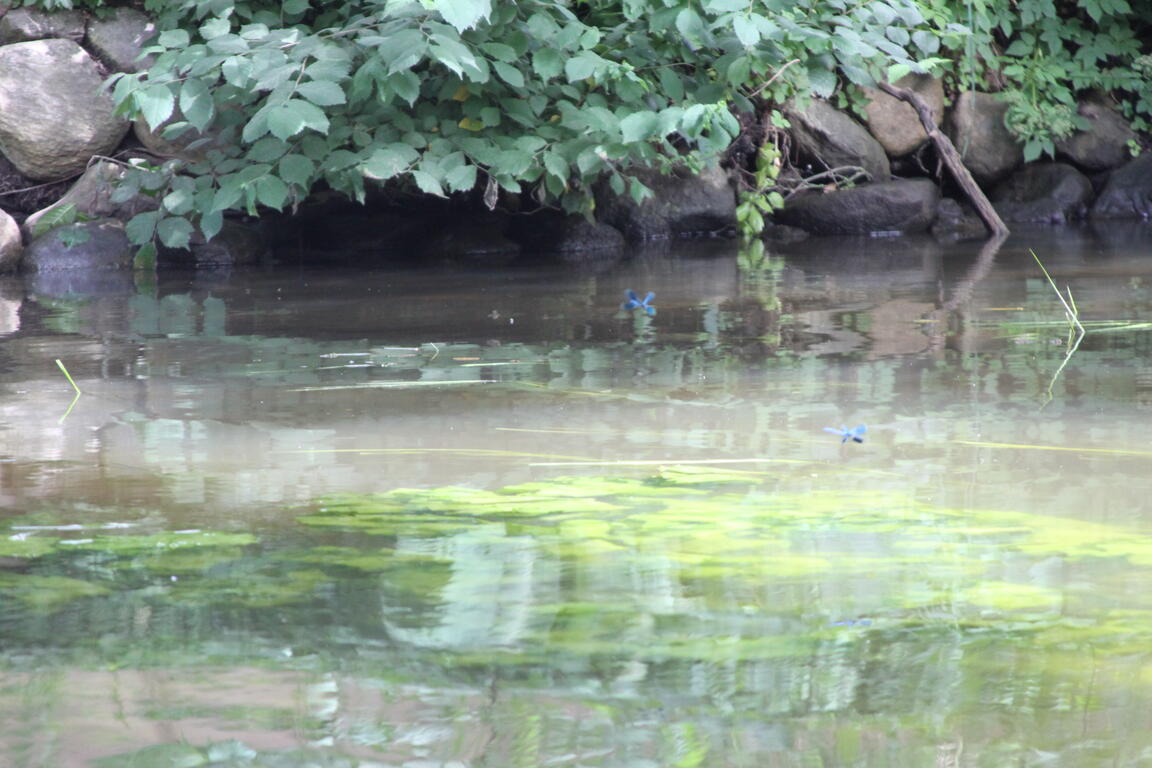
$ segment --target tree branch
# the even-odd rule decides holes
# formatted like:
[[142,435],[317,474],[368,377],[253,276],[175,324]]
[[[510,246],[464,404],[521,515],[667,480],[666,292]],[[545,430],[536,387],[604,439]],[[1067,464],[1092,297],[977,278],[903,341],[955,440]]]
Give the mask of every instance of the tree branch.
[[1009,234],[1009,230],[977,184],[950,140],[937,126],[928,106],[914,91],[895,87],[885,82],[879,82],[878,87],[886,93],[911,105],[916,111],[925,131],[933,142],[945,164],[977,210],[990,234],[996,238]]

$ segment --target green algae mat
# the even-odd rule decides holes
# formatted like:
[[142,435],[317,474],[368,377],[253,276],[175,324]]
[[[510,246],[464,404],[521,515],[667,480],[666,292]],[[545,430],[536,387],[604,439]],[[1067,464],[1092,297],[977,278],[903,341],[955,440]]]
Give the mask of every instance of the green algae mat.
[[[12,519],[0,542],[3,647],[0,716],[26,704],[29,686],[44,685],[45,669],[68,669],[64,679],[146,670],[195,670],[196,680],[251,673],[243,704],[201,692],[120,702],[122,719],[174,724],[202,737],[143,747],[112,741],[93,766],[505,765],[672,766],[761,765],[955,765],[1138,764],[1152,756],[1152,740],[1138,724],[1152,712],[1152,536],[1137,529],[1009,510],[940,508],[895,488],[806,485],[802,475],[671,465],[647,477],[568,477],[487,490],[453,487],[322,498],[265,535],[246,531],[158,531]],[[24,737],[11,719],[0,735],[9,755]],[[257,692],[293,676],[295,698]],[[294,734],[300,749],[276,748],[272,734]],[[77,688],[54,678],[60,696],[77,696]],[[221,739],[203,737],[204,722],[216,724]]]

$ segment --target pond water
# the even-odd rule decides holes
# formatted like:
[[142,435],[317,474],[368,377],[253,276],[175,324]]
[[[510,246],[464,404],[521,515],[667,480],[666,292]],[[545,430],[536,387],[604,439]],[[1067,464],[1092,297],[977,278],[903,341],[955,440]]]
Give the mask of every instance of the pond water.
[[[1146,224],[1022,231],[998,248],[910,239],[823,239],[751,256],[730,243],[665,244],[619,264],[405,269],[283,266],[250,272],[162,274],[156,283],[108,284],[85,296],[54,283],[0,284],[0,765],[24,768],[251,766],[684,768],[730,766],[1152,766],[1152,444],[1152,232]],[[1086,333],[1077,343],[1063,306],[1028,249],[1071,295]],[[654,314],[621,308],[627,290],[655,293]],[[861,443],[824,431],[864,425]]]

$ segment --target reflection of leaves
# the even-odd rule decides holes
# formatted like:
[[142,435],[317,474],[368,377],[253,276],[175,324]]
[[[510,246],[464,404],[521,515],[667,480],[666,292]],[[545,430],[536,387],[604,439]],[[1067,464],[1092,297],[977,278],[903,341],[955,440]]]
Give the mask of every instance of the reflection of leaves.
[[0,573],[0,589],[8,596],[31,608],[40,609],[55,609],[78,599],[109,594],[108,588],[91,582],[60,576],[47,576]]

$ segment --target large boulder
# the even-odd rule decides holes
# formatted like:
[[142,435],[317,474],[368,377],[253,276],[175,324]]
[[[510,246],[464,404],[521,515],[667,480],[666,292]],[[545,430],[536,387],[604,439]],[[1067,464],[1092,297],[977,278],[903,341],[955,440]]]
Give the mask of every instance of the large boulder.
[[956,200],[949,198],[942,198],[937,205],[936,217],[931,226],[930,231],[935,238],[942,241],[983,240],[988,238],[988,230],[981,218],[972,211],[960,205]]
[[665,175],[651,169],[640,169],[635,172],[636,177],[654,192],[653,196],[638,204],[627,194],[618,195],[604,188],[598,189],[597,200],[598,219],[620,231],[630,240],[663,239],[732,231],[736,224],[735,214],[736,198],[735,191],[726,173],[718,167],[709,167],[696,176],[684,172]]
[[625,246],[625,239],[621,232],[608,224],[591,221],[582,216],[559,214],[546,211],[513,219],[509,234],[511,238],[520,243],[523,250],[533,252],[571,254],[598,251],[622,251]]
[[220,232],[211,241],[205,242],[201,234],[196,232],[188,249],[161,248],[158,260],[159,266],[213,268],[256,265],[267,257],[268,246],[257,228],[231,220],[225,220]]
[[1118,112],[1097,97],[1081,101],[1078,107],[1078,114],[1089,122],[1089,128],[1075,132],[1072,136],[1056,142],[1057,152],[1082,168],[1092,171],[1106,170],[1118,167],[1131,159],[1129,142],[1137,140],[1137,135]]
[[78,41],[84,39],[86,22],[84,13],[74,10],[63,10],[50,12],[29,7],[22,7],[10,10],[0,18],[0,45],[54,38],[60,38]]
[[873,184],[822,193],[816,191],[790,199],[784,209],[775,213],[775,221],[800,228],[812,234],[863,234],[885,232],[911,233],[925,231],[931,224],[936,215],[939,190],[931,180],[917,179]]
[[960,94],[951,111],[948,132],[952,141],[975,180],[982,185],[991,185],[1005,178],[1013,170],[1023,162],[1023,151],[1021,146],[1010,133],[1005,125],[1004,119],[1009,105],[992,94],[968,91]]
[[812,100],[803,109],[791,102],[785,109],[785,115],[792,126],[792,136],[796,147],[802,155],[812,158],[830,168],[849,166],[860,166],[870,174],[872,181],[887,181],[890,177],[890,164],[884,149],[879,142],[870,135],[866,129],[849,116],[822,100]]
[[[866,87],[862,90],[868,100],[864,107],[866,124],[872,136],[879,142],[890,157],[901,157],[914,151],[928,139],[917,112],[911,105],[876,88]],[[943,118],[945,105],[943,85],[941,79],[928,75],[912,73],[894,82],[896,87],[915,92],[925,103],[938,126]]]
[[147,68],[152,57],[140,58],[143,46],[156,32],[156,26],[147,15],[133,8],[123,6],[112,9],[107,15],[101,15],[90,22],[87,33],[88,46],[112,71],[133,73]]
[[110,219],[101,219],[60,227],[32,241],[25,249],[21,270],[28,272],[45,272],[74,270],[87,271],[97,271],[132,268],[134,249],[129,242],[122,222]]
[[0,273],[14,272],[18,267],[23,251],[22,239],[20,229],[15,220],[4,211],[0,209]]
[[158,207],[157,199],[140,193],[121,203],[114,199],[116,184],[127,171],[123,166],[107,161],[100,161],[92,164],[61,198],[50,206],[34,213],[25,220],[22,230],[31,239],[42,234],[40,222],[51,219],[53,213],[71,204],[77,213],[89,218],[115,218],[126,220],[146,210],[153,210]]
[[0,47],[0,135],[0,150],[24,175],[36,180],[54,180],[82,172],[92,155],[112,153],[128,130],[128,122],[114,114],[114,102],[101,88],[103,78],[96,62],[74,41],[54,39],[14,44]]
[[997,212],[1005,222],[1028,223],[1064,223],[1084,216],[1093,194],[1093,188],[1090,180],[1072,166],[1061,163],[1039,163],[1026,166],[996,188],[991,197]]
[[1152,154],[1144,154],[1112,172],[1090,211],[1091,218],[1148,218],[1152,211]]

